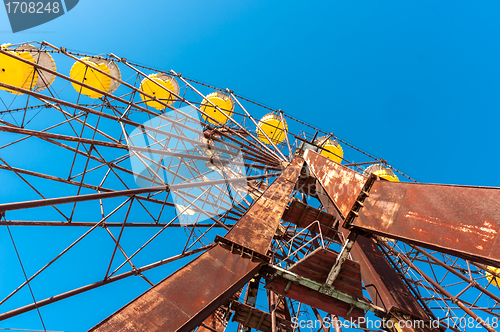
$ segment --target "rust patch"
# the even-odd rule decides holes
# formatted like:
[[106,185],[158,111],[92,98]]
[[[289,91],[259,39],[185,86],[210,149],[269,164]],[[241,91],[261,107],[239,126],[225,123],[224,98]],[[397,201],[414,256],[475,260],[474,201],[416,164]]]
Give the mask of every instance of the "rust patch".
[[[390,316],[395,315],[392,313],[403,313],[420,320],[429,321],[430,318],[410,291],[399,275],[394,270],[387,261],[381,251],[373,241],[366,237],[359,235],[351,251],[352,259],[360,264],[361,274],[361,278],[370,298],[375,305],[384,308]],[[319,195],[320,200],[330,213],[336,213],[336,209],[331,203],[328,197]],[[339,225],[337,229],[347,238],[349,234],[348,230]]]
[[296,157],[283,172],[266,190],[263,194],[251,207],[231,230],[227,234],[225,238],[229,240],[261,254],[265,255],[274,236],[279,223],[287,205],[301,171],[304,161],[301,157]]
[[[235,313],[232,320],[239,323],[243,324],[243,326],[253,328],[259,331],[268,332],[272,332],[271,321],[271,314],[255,308],[246,304],[238,302],[232,302],[231,308],[235,310]],[[293,331],[292,324],[290,321],[277,317],[277,321],[278,327],[281,331]]]
[[500,249],[498,241],[500,228],[500,188],[493,188],[428,184],[398,183],[377,180],[370,191],[370,195],[365,201],[365,207],[360,211],[359,216],[352,225],[359,229],[398,239],[474,261],[492,265],[500,265]]
[[[96,326],[89,331],[179,331],[191,331],[199,325],[255,275],[265,260],[261,259],[266,254],[304,163],[301,157],[294,159],[291,163],[228,233],[225,239],[238,244],[241,250],[234,253],[220,245],[216,245],[167,278],[162,281]],[[255,259],[248,259],[249,255],[243,255],[243,251],[256,251]]]
[[[323,237],[339,241],[336,228],[337,219],[332,215],[321,210],[317,209],[302,202],[296,198],[294,198],[286,210],[283,216],[283,220],[286,222],[290,222],[296,225],[300,228],[308,228],[314,221],[318,220],[321,226],[321,232]],[[319,231],[317,225],[310,227],[311,231],[318,233]]]
[[342,215],[345,218],[351,209],[365,184],[368,178],[323,156],[308,149],[303,156],[305,160],[321,185]]
[[220,246],[215,246],[204,253],[173,274],[162,281],[93,328],[89,331],[158,331],[173,332],[182,328],[186,331],[190,331],[200,325],[206,318],[226,301],[257,273],[262,263],[242,257],[238,254],[234,254]]
[[[267,283],[266,288],[282,295],[296,300],[321,310],[347,319],[351,319],[355,320],[364,315],[364,311],[358,308],[351,308],[350,304],[343,302],[301,285],[291,283],[289,289],[285,292],[289,281],[281,277],[278,277]],[[328,275],[336,260],[337,254],[329,250],[319,248],[292,266],[289,270],[299,275],[315,281],[322,284],[326,281]],[[363,299],[360,270],[359,264],[350,260],[346,260],[339,275],[333,283],[334,288],[359,299]]]

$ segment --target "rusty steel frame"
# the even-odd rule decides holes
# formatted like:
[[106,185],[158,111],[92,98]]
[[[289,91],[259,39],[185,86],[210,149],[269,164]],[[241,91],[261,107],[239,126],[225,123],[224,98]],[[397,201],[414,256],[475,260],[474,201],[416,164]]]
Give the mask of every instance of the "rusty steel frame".
[[[54,205],[58,199],[46,200],[62,217],[63,221],[0,220],[0,225],[11,226],[73,226],[93,228],[98,223],[112,237],[114,252],[121,252],[133,270],[103,280],[36,303],[45,305],[132,275],[141,275],[143,271],[209,248],[211,230],[232,228],[233,224],[226,222],[239,220],[253,203],[246,201],[238,204],[221,216],[210,218],[210,223],[192,225],[182,254],[137,269],[121,244],[121,233],[125,228],[140,227],[180,228],[180,224],[160,222],[164,207],[174,206],[159,191],[137,193],[128,187],[120,174],[142,177],[122,165],[129,158],[126,154],[109,160],[104,152],[108,149],[124,150],[123,137],[115,137],[99,127],[101,118],[132,127],[141,125],[127,118],[131,110],[143,112],[155,117],[160,113],[150,109],[142,102],[134,102],[134,98],[140,91],[137,86],[137,80],[148,77],[144,70],[152,70],[111,54],[110,58],[136,72],[136,83],[130,84],[121,78],[118,82],[131,91],[118,97],[106,92],[96,105],[80,104],[80,93],[76,103],[62,100],[52,88],[47,89],[49,95],[6,85],[0,82],[0,86],[24,93],[29,97],[24,108],[0,111],[0,115],[24,111],[21,127],[0,119],[0,131],[18,134],[24,136],[1,146],[1,150],[30,139],[37,139],[74,153],[68,178],[58,177],[9,165],[6,160],[1,159],[0,170],[12,172],[44,199],[43,189],[38,182],[30,179],[37,178],[45,181],[70,185],[77,189],[77,195],[61,197],[74,205],[67,215]],[[391,242],[379,237],[378,248],[428,313],[445,308],[449,312],[462,312],[471,317],[478,311],[500,318],[495,285],[487,279],[488,274],[500,277],[493,272],[487,272],[485,266],[402,242]],[[285,147],[290,152],[301,143],[311,141],[288,131],[285,144],[265,146],[245,128],[246,121],[255,126],[255,120],[241,102],[256,103],[226,89],[217,89],[231,95],[242,111],[243,122],[231,121],[230,125],[221,125],[219,129],[210,125],[206,127],[219,135],[214,141],[229,143],[242,148],[249,178],[259,179],[257,170],[261,171],[262,178],[271,178],[279,175],[282,167],[282,161],[287,158],[284,153]],[[106,222],[106,216],[102,209],[106,197],[110,198],[115,196],[123,198],[122,207],[133,199],[137,208],[143,209],[152,220],[142,222]],[[80,194],[81,189],[94,190],[100,193],[90,197],[101,203],[102,222],[83,222],[75,218],[77,202],[90,198]],[[57,112],[66,119],[47,128],[34,130],[25,128],[28,110],[44,107]],[[273,248],[281,252],[279,245],[294,236],[298,240],[292,246],[304,255],[318,247],[312,236],[300,235],[300,228],[288,226],[282,238],[273,239]],[[204,100],[204,96],[195,86],[198,82],[171,71],[165,73],[183,81],[189,89]],[[42,42],[42,48],[48,47],[53,49],[47,51],[55,54],[59,53],[75,61],[82,61],[77,57],[82,55]],[[360,170],[359,166],[382,162],[374,157],[372,161],[350,162],[340,168],[349,173],[351,167]],[[107,173],[99,184],[90,183],[86,175],[103,169]],[[202,113],[199,102],[186,99],[180,92],[175,99]],[[124,186],[126,190],[103,186],[110,176],[115,176]],[[337,218],[348,215],[348,204],[330,212],[324,204],[325,209]],[[66,75],[56,72],[51,72],[59,78],[94,91],[92,87],[75,81]],[[65,126],[70,126],[73,134],[58,134],[50,131]],[[161,129],[145,127],[148,136],[153,133],[166,134]],[[292,313],[297,318],[302,308],[300,303],[295,307],[291,306]],[[120,227],[120,234],[117,238],[109,231],[108,227]],[[371,156],[330,134],[333,138],[367,156]],[[312,172],[320,178],[329,173],[317,168]],[[477,291],[475,301],[471,302],[464,298],[473,291]],[[487,307],[480,305],[486,298],[494,301],[495,305]],[[158,215],[148,208],[153,204],[162,207]],[[21,312],[15,310],[9,313],[0,314],[0,321],[7,314],[14,316]],[[24,313],[37,307],[33,304],[21,309]],[[454,293],[447,290],[461,285],[461,290]],[[91,138],[84,137],[84,129],[91,132]],[[283,118],[288,116],[281,111],[273,110]],[[195,245],[205,249],[187,251]],[[43,105],[29,106],[38,99]],[[424,296],[423,291],[435,292],[429,296]],[[334,230],[340,240],[346,237]],[[77,156],[85,158],[84,162],[77,162]],[[296,139],[292,147],[288,137]],[[90,166],[89,161],[98,162],[97,166]],[[309,308],[317,317],[321,317],[313,308]],[[438,274],[438,269],[445,271],[444,276]],[[40,71],[40,65],[29,63]],[[152,184],[161,185],[159,181],[153,179]],[[457,327],[441,325],[458,331]],[[339,246],[330,239],[329,245]],[[422,264],[431,271],[421,269]],[[110,75],[97,69],[104,76]],[[101,135],[102,139],[95,139],[96,135]],[[332,229],[331,224],[322,226]],[[82,171],[76,170],[81,166]],[[453,317],[459,318],[457,313]]]
[[[406,283],[413,288],[416,294],[428,309],[437,312],[445,313],[446,321],[441,320],[441,326],[456,331],[460,331],[459,327],[469,316],[475,320],[475,324],[480,325],[490,331],[494,330],[488,322],[498,322],[500,318],[500,297],[493,293],[492,289],[499,289],[486,278],[488,270],[483,266],[440,252],[432,251],[399,241],[390,241],[379,238],[378,244],[387,256],[392,265],[403,277]],[[476,299],[471,303],[464,298]],[[477,305],[484,302],[489,303],[485,306]],[[423,269],[428,270],[432,273],[424,273]],[[493,271],[491,275],[498,276]],[[457,294],[453,296],[450,292]]]
[[[101,199],[109,197],[121,196],[121,194],[113,191],[110,196],[106,193],[103,195],[97,194],[97,196],[87,196],[87,197],[79,195],[72,198],[65,197],[60,200],[45,201],[45,204],[59,203],[64,202],[67,200],[68,202],[83,201],[87,199]],[[31,137],[39,135],[42,138],[49,142],[54,142],[53,139],[59,139],[64,137],[51,134],[39,134],[39,132],[17,130],[16,128],[11,129],[7,128],[10,132],[15,131],[23,134],[28,135],[32,134]],[[118,147],[120,146],[104,143],[100,143],[95,140],[87,140],[87,141],[80,139],[73,139],[70,137],[68,137],[68,140],[73,141],[77,141],[80,143],[86,143],[96,145],[94,144],[100,145]],[[78,185],[80,189],[82,186],[86,186],[86,184],[82,182],[78,183],[67,180],[61,179],[61,183],[62,182]],[[263,156],[261,151],[253,150],[248,151],[248,153],[257,157]],[[46,176],[35,172],[22,170],[21,172],[30,173],[29,175],[34,175],[47,178],[51,176]],[[35,202],[27,203],[26,202],[26,206],[22,205],[17,207],[25,208],[27,206],[44,205],[44,204]],[[201,225],[201,227],[207,227],[210,229],[215,226],[218,227],[225,227],[228,229],[224,224],[212,224],[208,226]],[[94,130],[94,136],[96,132],[100,132],[98,133],[103,134],[103,132],[99,131],[86,122],[83,122],[84,127],[88,126]],[[264,174],[266,175],[254,177],[257,178],[266,178],[276,176],[275,174]],[[65,104],[61,100],[53,98],[51,100],[58,105]],[[86,150],[85,156],[92,159],[95,159],[95,157],[89,154],[92,150]],[[147,201],[155,201],[148,197],[134,196],[139,199],[144,199]],[[3,210],[15,208],[17,205],[11,206],[7,205],[3,206]],[[137,194],[138,192],[126,190],[122,194]],[[52,97],[43,96],[39,95],[38,97],[45,101]],[[72,224],[70,221],[63,224],[76,226],[83,224],[76,223]],[[75,109],[78,108],[82,109],[78,105],[66,103],[66,105],[72,107],[76,106]],[[16,169],[9,166],[2,166],[6,169],[13,171]],[[87,108],[82,110],[92,113],[96,113],[96,111],[92,112],[93,110]],[[29,91],[21,91],[31,95],[35,95],[36,93]],[[82,154],[82,153],[78,148],[74,150],[75,154]],[[98,189],[104,191],[107,189],[100,187],[92,187],[92,189]],[[54,105],[50,105],[54,108],[58,110],[63,111],[60,107],[54,107]],[[127,120],[120,116],[119,121],[125,121]],[[158,203],[166,204],[170,204],[167,202],[158,201]],[[19,225],[25,225],[29,223],[16,223]],[[43,223],[36,223],[39,225],[48,225]],[[236,219],[229,217],[226,216],[226,218],[234,220]],[[116,142],[112,137],[108,135],[107,137],[114,140]],[[245,164],[245,166],[253,166],[250,164]],[[95,114],[100,116],[105,113]],[[258,165],[254,165],[260,168],[263,168]],[[52,177],[51,180],[55,180],[55,177]],[[119,245],[119,241],[117,241],[117,246]],[[198,226],[190,227],[191,228],[195,228]],[[72,149],[70,146],[66,148]],[[254,161],[258,161],[258,159],[254,159]],[[162,225],[160,226],[164,227],[167,225]],[[271,167],[266,167],[267,170]],[[180,225],[174,225],[173,227],[178,226]],[[66,122],[71,120],[69,118]],[[268,163],[267,160],[264,164]],[[76,120],[80,120],[77,117]],[[252,176],[248,177],[252,179]],[[92,222],[91,225],[95,225]],[[134,124],[129,121],[132,125]],[[27,138],[31,136],[26,136]],[[58,145],[63,145],[59,143]],[[273,170],[278,170],[277,168]],[[73,208],[72,215],[74,211]],[[232,210],[228,212],[233,212]],[[111,116],[107,116],[108,118]],[[155,190],[150,189],[153,191]],[[83,175],[82,178],[83,181]],[[81,122],[83,121],[78,121]],[[102,160],[97,160],[100,161]],[[74,166],[74,161],[73,164]],[[120,169],[123,170],[125,169]],[[76,177],[79,175],[75,176]],[[154,224],[157,225],[159,224]],[[141,225],[136,225],[139,226]]]
[[[474,288],[480,291],[480,293],[476,300],[477,301],[482,297],[489,296],[491,300],[496,300],[498,297],[493,294],[484,287],[480,286],[474,278],[470,277],[467,284],[458,295],[454,297],[440,285],[444,280],[434,280],[433,277],[425,273],[413,264],[413,261],[405,255],[401,255],[401,249],[395,250],[383,252],[387,256],[391,256],[408,266],[422,279],[417,282],[406,277],[407,273],[407,270],[399,270],[401,275],[405,275],[404,280],[420,302],[426,310],[430,312],[430,308],[425,303],[435,299],[431,294],[431,298],[421,296],[414,290],[419,287],[422,287],[428,290],[437,289],[437,295],[442,297],[444,302],[448,301],[457,306],[454,308],[460,310],[470,317],[483,327],[486,329],[491,331],[492,329],[488,322],[481,319],[473,310],[478,310],[491,314],[490,318],[495,316],[499,317],[492,311],[479,307],[473,303],[470,303],[464,300],[458,300],[458,297],[466,293],[469,289]],[[376,181],[372,188],[367,192],[369,193],[364,196],[367,197],[363,204],[358,205],[359,213],[359,218],[354,217],[351,222],[348,221],[347,225],[356,224],[355,229],[360,229],[365,231],[369,231],[372,229],[368,229],[363,226],[359,227],[364,222],[362,218],[367,215],[370,216],[370,201],[372,205],[376,204],[377,199],[382,200],[383,203],[388,201],[387,205],[379,207],[380,212],[384,208],[389,209],[388,213],[392,213],[389,204],[394,197],[399,197],[396,195],[389,195],[387,200],[384,200],[383,191],[377,190],[380,186],[384,186],[397,188],[398,186],[412,188],[418,186],[428,190],[433,188],[433,185],[404,184],[392,183],[385,181]],[[449,274],[460,275],[460,273],[438,259],[432,259],[433,263],[445,268]],[[457,251],[452,251],[442,247],[437,245],[429,247],[441,251],[441,254],[453,252],[457,255]],[[413,239],[409,242],[426,246],[428,239],[422,241],[416,240],[419,238],[413,235]],[[480,209],[482,213],[490,213],[495,210],[493,206],[486,203],[487,207]],[[394,237],[393,235],[379,228],[375,232],[382,236]],[[424,249],[420,249],[415,246],[408,245],[421,255],[426,253]],[[386,219],[382,218],[384,225],[390,224],[390,214],[383,215]],[[372,225],[375,230],[377,227],[377,217],[372,216]],[[422,205],[435,210],[436,208],[428,203]],[[465,255],[458,253],[459,256],[471,257],[471,253],[470,251]],[[451,200],[448,204],[451,208],[457,205]],[[449,186],[446,189],[455,188],[460,189],[465,187]],[[492,194],[496,193],[493,188],[490,188],[488,192]],[[466,277],[462,275],[461,282],[468,281]],[[443,200],[448,198],[444,195],[439,195]],[[407,204],[414,204],[410,198],[407,198],[409,203]],[[422,281],[426,282],[428,286],[423,286]],[[453,309],[447,303],[446,305],[449,309]],[[345,197],[342,198],[342,197],[336,199],[349,199]],[[426,255],[427,260],[431,260],[427,255]],[[420,212],[425,210],[425,208],[419,210]],[[460,259],[459,258],[455,258],[455,262]],[[309,160],[307,155],[305,160]],[[444,322],[440,324],[444,327]],[[438,206],[442,207],[444,203]],[[405,233],[411,236],[409,232]],[[483,275],[485,274],[483,266]],[[374,191],[377,195],[372,194]],[[381,290],[379,285],[378,291]],[[423,199],[427,199],[425,195]],[[465,195],[463,200],[466,200]],[[455,328],[451,327],[447,325],[446,327]],[[400,236],[399,239],[404,238]],[[360,193],[363,191],[357,191]],[[367,240],[363,240],[367,243]],[[452,285],[458,285],[456,283]],[[405,238],[407,241],[408,237]]]
[[[114,331],[121,329],[145,329],[149,331],[190,331],[201,324],[207,317],[253,277],[262,266],[269,261],[267,252],[299,176],[304,162],[301,157],[296,157],[291,163],[228,233],[222,238],[216,238],[215,246],[176,272],[94,327],[90,331]],[[249,233],[256,234],[250,237],[242,236]],[[241,251],[233,253],[233,249]]]
[[[271,332],[274,331],[273,324],[274,322],[274,328],[280,328],[284,332],[291,332],[292,330],[290,322],[282,318],[267,312],[257,309],[253,306],[235,301],[231,301],[229,305],[235,310],[232,320],[239,323],[242,328],[244,327],[253,328],[257,331]],[[270,310],[274,313],[276,311]],[[275,305],[274,301],[272,305]]]
[[[288,261],[300,252],[307,247],[311,247],[311,244],[316,241],[315,246],[316,248],[320,247],[325,249],[325,242],[322,235],[319,221],[315,221],[305,228],[297,232],[289,239],[285,239],[275,247],[273,249],[275,256],[277,251],[281,251],[285,256],[275,260],[279,266],[281,262]],[[313,230],[315,225],[319,231],[318,233],[314,232],[310,232],[312,228]],[[286,253],[285,249],[289,249]],[[297,243],[296,240],[301,241]]]
[[500,265],[500,250],[497,246],[500,228],[500,218],[497,212],[500,208],[500,188],[490,188],[465,186],[391,182],[383,180],[377,180],[373,185],[368,196],[364,202],[364,207],[356,218],[347,226],[379,234],[386,237],[400,239],[424,247],[441,251],[466,259],[491,265]]
[[[182,227],[191,228],[195,227],[200,228],[222,228],[223,226],[217,223],[198,223],[195,225],[186,225],[163,223],[153,223],[131,222],[124,223],[114,222],[105,222],[101,225],[104,227],[124,227],[128,228],[133,227],[162,228],[166,226],[174,228]],[[10,220],[6,221],[0,221],[0,226],[63,226],[86,227],[93,227],[95,224],[95,222],[75,222],[53,221],[40,221],[18,220]],[[234,225],[230,224],[226,224],[224,225],[230,228]]]
[[105,221],[129,202],[132,203],[132,199],[128,198],[125,202],[122,203],[111,212],[105,217],[95,224],[75,241],[58,254],[57,256],[45,265],[24,282],[4,299],[0,301],[0,305],[4,303],[42,272],[49,267],[56,261],[77,244],[98,227],[104,223]]
[[96,288],[136,275],[137,273],[141,273],[177,260],[183,258],[202,252],[212,247],[212,244],[207,246],[195,249],[191,251],[140,267],[135,270],[127,272],[81,287],[61,294],[55,295],[43,300],[39,301],[35,304],[28,305],[5,313],[0,314],[0,321],[34,310],[38,307],[40,307],[51,304]]
[[[411,319],[430,321],[429,317],[396,273],[392,270],[380,251],[372,244],[370,239],[352,232],[339,225],[339,229],[346,239],[342,251],[349,252],[355,260],[360,263],[362,279],[373,302],[386,310],[386,317],[398,320],[405,314],[410,314]],[[338,216],[341,220],[353,218],[363,206],[369,190],[374,180],[373,176],[369,178],[359,176],[354,172],[331,161],[316,153],[310,151],[304,156],[310,168],[318,177],[318,181],[321,186],[319,196],[320,200],[330,213]],[[333,267],[329,277],[334,280],[341,264],[339,260],[336,271]],[[336,175],[330,178],[328,170]],[[356,244],[351,240],[357,239]]]

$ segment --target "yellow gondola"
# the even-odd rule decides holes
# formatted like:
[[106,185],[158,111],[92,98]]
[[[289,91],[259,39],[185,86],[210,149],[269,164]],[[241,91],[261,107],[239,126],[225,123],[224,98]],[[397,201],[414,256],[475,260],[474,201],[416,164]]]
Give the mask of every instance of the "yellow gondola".
[[322,137],[318,137],[313,143],[323,148],[318,152],[324,156],[340,164],[342,160],[343,156],[343,150],[339,143],[335,140],[331,139],[326,136]]
[[[38,77],[38,75],[34,67],[17,59],[0,53],[0,82],[24,89],[31,90],[36,84]],[[13,51],[6,51],[9,53],[34,63],[35,61],[30,53],[26,51],[19,52]],[[0,87],[2,89],[18,95],[22,93],[4,87]],[[2,49],[11,45],[7,44],[1,46]]]
[[115,92],[120,84],[118,80],[121,80],[121,73],[119,69],[119,68],[115,62],[101,58],[98,58],[94,57],[90,60],[98,65],[99,65],[103,64],[107,66],[110,72],[110,75],[115,79],[111,79],[110,89],[106,92],[111,94],[111,93]]
[[364,171],[364,175],[368,176],[370,174],[374,174],[382,178],[392,182],[399,182],[399,180],[395,173],[389,168],[381,164],[374,164],[369,167]]
[[[499,287],[500,278],[487,271],[486,270],[486,275],[489,282],[494,285],[498,287]],[[491,266],[487,266],[487,270],[488,270],[498,275],[500,275],[500,268],[498,268]]]
[[[27,44],[19,47],[15,51],[19,52],[26,51],[30,53],[33,58],[35,63],[43,67],[56,72],[57,68],[55,62],[51,55],[47,52],[41,50],[32,45]],[[48,88],[55,80],[56,75],[53,74],[41,69],[37,69],[38,76],[36,82],[34,85],[34,91],[40,92]]]
[[[113,62],[98,58],[84,57],[81,62],[77,61],[72,67],[70,73],[70,77],[75,80],[105,93],[112,93],[118,86],[118,82],[110,78],[110,77],[99,72],[94,69],[98,69],[120,80],[120,73],[117,66]],[[100,98],[103,94],[97,91],[92,90],[75,83],[72,83],[73,88],[77,91],[91,98]]]
[[286,121],[284,119],[282,120],[280,116],[274,113],[270,113],[262,117],[257,126],[257,138],[266,144],[271,144],[271,142],[278,144],[284,141],[286,137],[286,133],[288,129]]
[[[233,114],[234,106],[234,101],[227,95],[221,92],[217,91],[210,94],[206,96],[201,105],[202,117],[205,120],[214,125],[225,124]],[[218,109],[211,104],[213,104],[219,108]],[[204,114],[208,114],[211,118],[210,118]],[[214,120],[210,119],[213,118]]]
[[141,99],[146,102],[145,104],[156,109],[162,110],[168,107],[163,104],[172,105],[177,97],[173,96],[179,94],[179,86],[175,78],[170,77],[162,73],[155,73],[157,74],[152,74],[142,80],[140,88],[141,91],[153,97],[158,100],[161,100],[162,103],[158,102],[143,94],[140,94]]

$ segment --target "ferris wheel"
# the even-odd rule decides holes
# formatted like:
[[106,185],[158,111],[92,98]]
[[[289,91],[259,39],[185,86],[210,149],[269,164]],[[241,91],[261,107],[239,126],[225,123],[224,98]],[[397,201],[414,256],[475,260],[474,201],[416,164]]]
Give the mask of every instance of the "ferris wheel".
[[[44,330],[51,330],[57,317],[65,317],[68,325],[62,328],[96,331],[332,331],[377,330],[402,331],[495,331],[500,317],[500,252],[498,248],[500,225],[500,189],[494,188],[417,183],[405,174],[338,137],[232,91],[194,80],[174,71],[149,67],[113,54],[90,54],[73,51],[41,41],[14,45],[5,44],[0,47],[0,182],[3,188],[0,199],[3,258],[0,277],[0,322],[14,322],[21,329],[24,316],[39,322]],[[113,305],[100,305],[99,314],[82,321],[73,303],[86,302],[77,308],[87,312],[108,296],[117,298]]]

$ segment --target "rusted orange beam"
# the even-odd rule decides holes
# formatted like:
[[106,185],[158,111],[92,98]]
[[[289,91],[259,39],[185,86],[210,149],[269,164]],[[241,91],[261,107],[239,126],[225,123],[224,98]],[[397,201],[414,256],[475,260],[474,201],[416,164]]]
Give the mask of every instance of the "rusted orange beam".
[[216,245],[106,319],[90,330],[102,332],[121,331],[181,331],[189,332],[196,328],[256,274],[262,265],[267,263],[269,259],[266,255],[281,218],[293,191],[304,162],[302,158],[297,157],[291,163],[228,233],[224,238],[216,239]]
[[491,265],[500,265],[500,188],[472,187],[466,186],[410,183],[397,183],[380,180],[374,183],[370,191],[369,196],[364,202],[365,206],[359,212],[359,217],[355,219],[349,227],[374,233],[387,237],[398,239],[427,248],[433,249],[466,259]]
[[362,190],[368,178],[319,154],[307,149],[303,156],[310,169],[328,195],[335,204],[342,217],[345,218],[353,206]]
[[[396,273],[372,239],[359,235],[350,253],[354,261],[359,262],[361,270],[361,278],[374,304],[386,309],[389,317],[400,317],[404,314],[420,320],[429,321],[430,317],[421,306],[398,274]],[[325,188],[318,191],[318,197],[328,212],[341,218],[345,218],[354,204],[367,180],[367,178],[316,153],[309,151],[305,155],[305,159],[311,170],[318,175],[318,183]],[[351,231],[339,225],[338,229],[346,239]],[[336,190],[345,191],[337,194]],[[341,174],[347,175],[344,179]],[[348,209],[348,204],[352,204]]]

